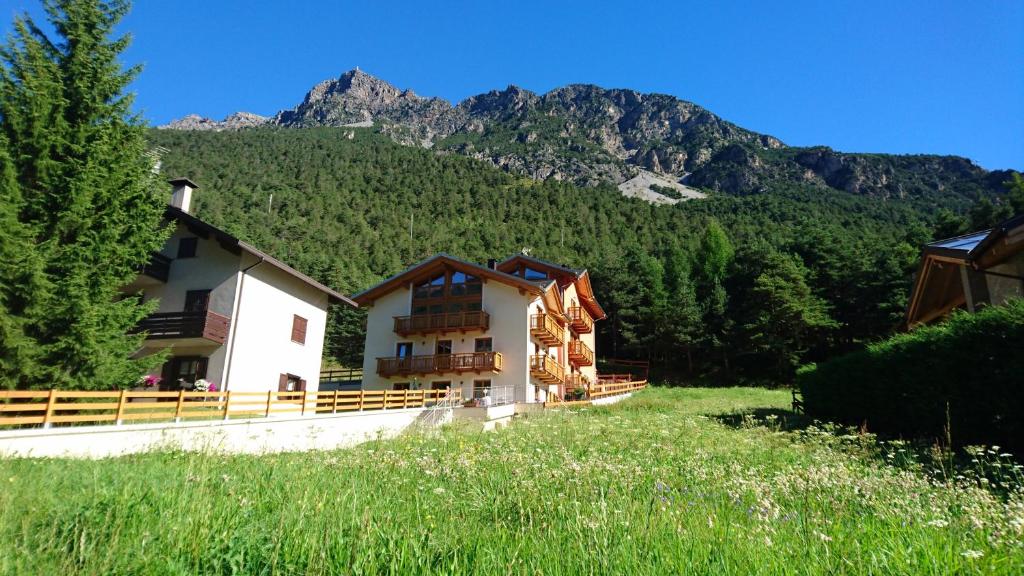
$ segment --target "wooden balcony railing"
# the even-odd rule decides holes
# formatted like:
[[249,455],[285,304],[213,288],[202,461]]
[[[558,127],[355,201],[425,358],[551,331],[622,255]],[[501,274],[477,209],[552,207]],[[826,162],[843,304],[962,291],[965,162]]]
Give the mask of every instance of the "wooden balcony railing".
[[159,253],[154,252],[147,263],[139,267],[139,272],[145,275],[165,283],[168,281],[170,268],[172,259]]
[[552,346],[560,346],[564,341],[564,330],[552,316],[548,314],[543,313],[530,316],[530,330],[532,335],[545,344]]
[[226,341],[230,324],[230,318],[210,311],[156,313],[148,316],[139,323],[132,332],[137,333],[145,332],[148,339],[195,338],[199,338],[222,344]]
[[530,356],[530,372],[532,376],[547,384],[558,384],[564,382],[564,367],[557,362],[557,360],[546,354],[539,354]]
[[581,340],[573,340],[569,342],[568,356],[570,361],[578,366],[589,366],[594,364],[594,352]]
[[403,336],[414,334],[443,333],[458,331],[487,330],[489,326],[489,314],[483,311],[466,311],[462,312],[402,316],[394,317],[394,332]]
[[383,377],[409,375],[418,375],[473,372],[477,373],[488,372],[500,372],[502,368],[502,355],[497,352],[468,353],[377,358],[377,374]]
[[573,306],[568,308],[567,312],[567,316],[569,320],[569,324],[576,333],[590,333],[593,329],[593,319],[587,311],[578,306]]
[[566,381],[566,389],[571,391],[577,388],[581,388],[587,390],[592,383],[590,379],[584,375],[579,373],[574,373],[567,376]]

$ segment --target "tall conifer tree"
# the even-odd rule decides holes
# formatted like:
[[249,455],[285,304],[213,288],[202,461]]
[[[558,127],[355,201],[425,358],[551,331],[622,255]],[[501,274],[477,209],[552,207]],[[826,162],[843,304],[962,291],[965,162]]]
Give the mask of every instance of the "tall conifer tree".
[[166,233],[159,228],[165,199],[155,181],[152,158],[146,154],[144,124],[130,111],[131,95],[124,92],[139,68],[123,69],[117,57],[127,47],[128,37],[114,38],[114,27],[129,9],[126,1],[50,0],[43,3],[55,34],[50,37],[27,16],[16,18],[13,32],[0,54],[0,162],[2,169],[0,216],[5,222],[0,270],[0,310],[5,316],[0,334],[0,386],[8,388],[109,388],[129,385],[144,371],[144,364],[131,358],[141,344],[140,337],[126,334],[152,307],[121,295],[120,289],[133,279],[140,264],[162,245]]

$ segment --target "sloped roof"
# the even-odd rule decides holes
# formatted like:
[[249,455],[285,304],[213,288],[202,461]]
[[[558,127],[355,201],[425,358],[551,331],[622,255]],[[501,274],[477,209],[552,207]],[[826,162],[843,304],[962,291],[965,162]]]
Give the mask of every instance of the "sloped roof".
[[965,300],[960,273],[960,266],[967,266],[976,270],[984,270],[996,265],[1024,249],[1024,215],[1019,215],[1002,222],[993,228],[929,243],[924,246],[913,290],[908,305],[906,324],[907,328],[932,321],[963,304]]
[[529,280],[455,257],[445,253],[440,253],[417,263],[365,290],[354,295],[353,300],[362,305],[372,304],[374,300],[399,288],[409,282],[430,276],[447,267],[480,277],[510,285],[545,298],[549,309],[560,314],[564,312],[553,280],[548,279],[537,281]]
[[582,304],[595,320],[603,320],[607,315],[598,302],[592,288],[587,269],[577,269],[522,254],[518,254],[508,258],[498,264],[497,268],[506,272],[513,271],[522,263],[539,268],[572,281],[577,287],[577,292]]
[[358,306],[353,300],[328,287],[232,235],[190,214],[172,206],[168,206],[164,216],[170,220],[180,222],[199,236],[215,238],[222,247],[235,254],[248,253],[260,259],[266,263],[326,294],[331,302],[338,303],[344,303],[354,307]]

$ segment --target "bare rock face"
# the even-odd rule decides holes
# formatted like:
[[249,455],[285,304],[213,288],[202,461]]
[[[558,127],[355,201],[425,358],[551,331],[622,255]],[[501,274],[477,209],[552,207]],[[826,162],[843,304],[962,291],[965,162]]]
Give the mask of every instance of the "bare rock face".
[[207,130],[211,131],[232,130],[262,126],[269,122],[270,118],[247,112],[237,112],[228,116],[222,121],[218,121],[192,114],[159,127],[163,129],[192,130]]
[[629,189],[644,187],[634,181],[640,173],[677,184],[685,177],[687,185],[740,194],[758,193],[778,182],[831,188],[857,194],[897,197],[944,188],[953,179],[984,187],[995,177],[965,159],[952,157],[907,157],[839,153],[823,147],[802,149],[790,148],[775,137],[746,130],[693,103],[666,94],[646,94],[626,89],[607,89],[587,84],[570,84],[541,95],[513,85],[467,98],[455,106],[440,98],[423,97],[356,69],[313,86],[300,104],[271,118],[240,112],[219,122],[192,114],[161,128],[185,130],[233,130],[267,125],[294,128],[329,126],[352,128],[370,127],[402,144],[432,148],[441,153],[457,153],[487,161],[506,170],[538,179],[566,180],[585,186],[633,181]]

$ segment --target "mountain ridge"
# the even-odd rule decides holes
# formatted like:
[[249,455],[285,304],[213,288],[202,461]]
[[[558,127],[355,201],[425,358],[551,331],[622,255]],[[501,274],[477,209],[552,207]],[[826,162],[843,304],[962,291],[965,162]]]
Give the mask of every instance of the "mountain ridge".
[[[402,90],[357,68],[316,84],[297,106],[269,117],[237,112],[220,122],[192,115],[160,127],[184,130],[233,130],[258,127],[303,128],[328,126],[373,128],[400,143],[469,156],[533,178],[563,180],[590,187],[606,181],[618,185],[645,180],[644,173],[686,189],[692,187],[734,194],[760,193],[780,184],[805,184],[884,198],[901,198],[938,195],[969,199],[999,191],[999,184],[1011,171],[987,171],[968,159],[956,156],[843,153],[824,146],[792,148],[776,137],[741,128],[698,105],[670,95],[574,83],[539,94],[514,85],[468,97],[453,105],[442,98],[421,96],[410,90]],[[660,195],[653,186],[648,192]]]

